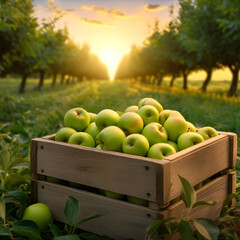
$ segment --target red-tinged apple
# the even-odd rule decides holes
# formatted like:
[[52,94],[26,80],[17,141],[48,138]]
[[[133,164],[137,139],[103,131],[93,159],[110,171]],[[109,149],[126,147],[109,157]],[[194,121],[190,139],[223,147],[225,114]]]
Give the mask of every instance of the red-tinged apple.
[[149,123],[149,124],[145,126],[141,134],[146,137],[150,145],[151,146],[157,143],[164,142],[166,142],[168,137],[168,135],[166,131],[162,125],[158,123],[154,122],[153,123]]
[[187,121],[188,127],[188,132],[196,132],[197,131],[195,126],[190,122]]
[[48,229],[50,223],[52,223],[52,215],[50,210],[47,205],[46,205],[42,203],[36,203],[27,207],[24,212],[22,220],[30,220],[36,223],[41,230],[45,230]]
[[212,127],[208,126],[204,127],[203,127],[197,130],[199,131],[196,131],[205,139],[203,140],[207,140],[216,136],[218,136],[218,132]]
[[[138,102],[138,106],[139,110],[143,105],[144,107],[144,102],[148,100],[152,100],[153,98],[143,98]],[[154,99],[154,100],[155,100],[156,99]]]
[[74,129],[69,127],[64,127],[60,129],[59,129],[56,134],[55,137],[55,141],[65,142],[69,142],[68,141],[70,137],[71,136],[75,133],[78,132]]
[[173,148],[174,146],[175,151],[178,152],[179,151],[177,143],[172,141],[168,140],[166,143],[170,144]]
[[88,113],[90,117],[90,123],[95,122],[95,121],[97,114],[90,112],[88,112]]
[[141,116],[134,112],[126,112],[120,117],[118,123],[118,127],[122,129],[126,135],[132,134],[135,133],[141,133],[144,124],[142,119]]
[[125,195],[121,194],[115,192],[104,190],[105,195],[110,198],[122,200],[124,197],[124,196]]
[[148,105],[154,106],[158,111],[159,113],[163,111],[163,107],[162,106],[157,100],[153,99],[146,99],[144,102],[143,100],[142,107]]
[[177,152],[175,150],[170,144],[164,143],[159,143],[155,144],[149,149],[147,157],[161,160],[162,159],[165,157],[173,154]]
[[134,105],[130,106],[125,109],[125,112],[136,112],[137,113],[139,109],[138,106]]
[[159,117],[159,113],[157,109],[153,106],[149,105],[148,105],[141,107],[138,111],[138,113],[141,117],[143,120],[145,126],[150,123],[153,122],[158,122]]
[[195,132],[186,132],[188,133],[184,133],[180,135],[177,142],[179,149],[180,150],[182,150],[195,145],[204,141],[203,137],[199,134]]
[[104,109],[97,114],[95,122],[97,127],[101,130],[105,128],[105,127],[112,126],[117,126],[118,121],[120,117],[118,113],[117,112],[110,109]]
[[77,131],[82,131],[89,125],[90,121],[90,117],[87,111],[82,108],[74,108],[67,111],[64,117],[64,123],[65,127],[70,127],[76,130]]
[[96,137],[100,132],[100,131],[96,125],[95,122],[93,122],[89,124],[87,128],[86,128],[84,132],[88,133],[89,134],[95,139]]
[[180,117],[184,119],[184,118],[180,112],[173,110],[166,109],[164,110],[161,112],[160,111],[159,118],[159,123],[162,125],[164,125],[165,121],[170,117],[171,114],[171,117]]
[[73,144],[89,147],[95,147],[95,142],[93,138],[90,134],[83,132],[78,132],[74,134],[69,138],[69,139],[68,143]]
[[129,203],[130,202],[138,205],[144,206],[148,206],[148,201],[147,200],[132,196],[127,195],[127,199]]
[[132,134],[128,136],[127,136],[124,141],[123,144],[122,149],[123,147],[123,152],[125,153],[142,156],[146,156],[147,153],[149,149],[149,143],[147,139],[143,135],[139,134]]
[[167,132],[168,136],[168,140],[175,142],[177,142],[178,137],[182,134],[187,132],[188,128],[188,125],[186,120],[181,117],[174,116],[174,117],[170,115],[170,116],[165,122],[163,126]]
[[109,126],[105,128],[98,134],[98,139],[96,143],[100,145],[102,150],[108,150],[113,151],[122,152],[122,146],[123,142],[126,137],[125,133],[118,127],[114,126]]

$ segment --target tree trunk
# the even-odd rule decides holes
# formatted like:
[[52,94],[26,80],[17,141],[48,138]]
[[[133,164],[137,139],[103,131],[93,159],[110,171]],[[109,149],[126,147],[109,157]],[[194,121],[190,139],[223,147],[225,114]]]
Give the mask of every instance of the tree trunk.
[[60,84],[63,85],[65,76],[65,74],[62,74],[61,77]]
[[54,73],[53,76],[52,85],[50,86],[54,87],[56,83],[57,73]]
[[38,86],[37,85],[36,90],[39,90],[37,91],[41,90],[44,82],[45,70],[40,70],[39,72],[40,76]]
[[158,74],[157,77],[157,84],[159,87],[162,83],[163,79],[163,75],[162,74]]
[[21,93],[24,93],[25,92],[25,88],[27,77],[27,75],[25,74],[21,76],[23,77],[22,78],[21,83],[19,87],[19,91],[17,92]]
[[183,89],[186,90],[187,90],[187,82],[188,78],[187,80],[188,74],[185,72],[183,72]]
[[238,81],[239,67],[234,67],[236,68],[230,68],[230,69],[232,73],[232,80],[230,88],[228,94],[228,96],[231,96],[236,95],[238,85]]
[[170,81],[170,85],[168,86],[173,87],[175,79],[176,79],[176,77],[173,73],[171,80]]
[[211,79],[212,75],[212,69],[207,69],[209,70],[206,70],[207,75],[205,81],[204,81],[201,89],[204,93],[205,91],[206,93],[207,87]]

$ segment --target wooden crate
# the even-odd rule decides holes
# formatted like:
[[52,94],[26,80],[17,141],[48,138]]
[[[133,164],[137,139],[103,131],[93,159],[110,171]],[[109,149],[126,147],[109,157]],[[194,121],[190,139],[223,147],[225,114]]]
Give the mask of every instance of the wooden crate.
[[[148,208],[119,200],[111,199],[101,195],[77,189],[70,187],[52,183],[41,180],[32,180],[32,184],[33,188],[32,195],[34,201],[44,203],[49,206],[53,215],[54,219],[65,223],[64,212],[64,208],[67,196],[73,196],[79,200],[80,204],[80,219],[90,215],[100,213],[105,215],[102,217],[92,220],[81,225],[81,229],[101,235],[106,235],[117,240],[131,239],[140,240],[144,239],[147,227],[153,222],[158,219],[165,219],[169,217],[179,217],[185,208],[184,204],[182,200],[166,208],[159,211]],[[200,206],[194,209],[189,217],[196,218],[206,218],[215,219],[219,214],[222,203],[229,193],[235,192],[236,175],[234,171],[216,178],[198,190],[197,191],[197,201],[203,200],[206,201],[216,200],[217,204],[213,206]]]
[[237,134],[231,133],[219,132],[219,135],[194,146],[176,153],[161,160],[154,159],[127,154],[79,146],[61,142],[54,141],[54,135],[33,139],[31,142],[31,169],[33,173],[33,179],[39,180],[44,176],[49,176],[84,185],[107,190],[148,200],[150,209],[158,210],[169,205],[170,201],[178,196],[181,185],[178,175],[180,175],[188,180],[193,186],[214,175],[220,172],[224,173],[227,169],[231,169],[236,165],[237,145]]

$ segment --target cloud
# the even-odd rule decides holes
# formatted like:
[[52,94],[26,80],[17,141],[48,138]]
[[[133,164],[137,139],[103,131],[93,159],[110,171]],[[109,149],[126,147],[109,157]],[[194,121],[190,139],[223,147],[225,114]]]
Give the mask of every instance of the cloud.
[[94,20],[86,18],[81,18],[81,20],[85,22],[90,24],[101,25],[108,25],[109,26],[113,24],[108,23],[104,23],[100,21],[96,20]]
[[158,4],[149,4],[149,3],[145,5],[144,8],[145,10],[150,11],[156,11],[163,10],[167,7],[166,6],[162,6]]
[[84,9],[97,12],[101,14],[105,14],[117,17],[129,17],[120,9],[113,9],[107,10],[103,7],[98,7],[95,5],[90,6],[84,5],[82,5],[82,9]]

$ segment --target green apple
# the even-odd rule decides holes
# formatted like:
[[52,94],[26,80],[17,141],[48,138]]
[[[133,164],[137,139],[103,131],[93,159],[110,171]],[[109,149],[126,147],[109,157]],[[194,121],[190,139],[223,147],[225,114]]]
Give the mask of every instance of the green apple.
[[100,144],[98,144],[97,146],[96,144],[96,149],[102,149]]
[[54,177],[47,176],[46,179],[47,183],[48,182],[59,184],[62,183],[62,180]]
[[84,132],[88,133],[89,134],[95,139],[96,137],[100,132],[100,131],[96,125],[95,122],[91,122],[93,123],[90,123],[87,127]]
[[82,131],[89,125],[90,121],[90,117],[87,111],[82,108],[74,108],[67,111],[64,117],[64,123],[65,127],[70,127],[78,131]]
[[142,106],[140,108],[144,106],[149,105],[153,106],[157,109],[159,113],[163,111],[163,107],[162,106],[157,100],[153,99],[146,99],[146,100],[142,102]]
[[207,184],[207,183],[211,182],[211,177],[208,178],[203,181],[203,185]]
[[125,109],[125,112],[136,112],[137,113],[139,109],[138,106],[134,105],[132,105],[128,107]]
[[179,150],[177,143],[176,143],[172,141],[168,140],[166,143],[170,144],[173,148],[174,146],[175,151],[178,152]]
[[104,190],[105,195],[110,198],[117,199],[121,200],[124,199],[124,195],[122,194],[120,194],[115,192]]
[[93,138],[90,134],[83,132],[78,132],[74,134],[73,134],[69,139],[68,143],[73,144],[75,144],[83,146],[91,147],[95,147],[95,142]]
[[137,113],[133,112],[126,112],[120,117],[118,123],[118,127],[122,129],[126,135],[128,135],[134,133],[141,133],[144,124],[142,118]]
[[172,202],[170,203],[171,205],[181,200],[181,197],[179,196],[177,197],[170,201]]
[[186,132],[188,133],[184,133],[180,135],[177,141],[177,143],[180,151],[181,150],[182,150],[195,145],[204,141],[203,137],[199,134],[194,132]]
[[196,190],[200,189],[203,185],[203,182],[200,182],[200,183],[194,186],[195,191]]
[[153,122],[158,122],[159,117],[159,113],[157,109],[153,106],[149,105],[148,105],[141,107],[138,111],[138,113],[141,117],[143,120],[145,126],[150,123]]
[[160,159],[160,160],[167,156],[171,155],[177,152],[175,150],[170,144],[164,143],[158,143],[156,144],[155,144],[149,149],[147,157],[156,159]]
[[98,136],[98,140],[97,144],[100,144],[101,148],[101,149],[106,150],[122,152],[122,146],[123,142],[126,137],[125,133],[118,127],[114,126],[108,126],[101,131]]
[[182,134],[187,132],[188,128],[188,125],[186,120],[181,117],[175,116],[171,116],[171,113],[169,117],[165,122],[163,126],[167,132],[168,136],[168,140],[175,142],[177,142],[178,137]]
[[72,135],[77,132],[75,129],[68,127],[64,127],[60,129],[59,129],[56,134],[55,137],[55,141],[66,142],[68,142],[69,139],[71,135]]
[[127,195],[126,198],[127,196],[127,201],[138,205],[144,206],[148,206],[148,201],[147,200],[132,196]]
[[52,223],[52,215],[48,206],[42,203],[36,203],[27,207],[24,212],[22,220],[30,220],[35,222],[41,230],[46,230],[49,226],[50,223]]
[[157,143],[164,142],[166,142],[168,137],[168,135],[166,131],[162,125],[158,123],[154,122],[153,123],[149,123],[149,124],[145,126],[141,134],[146,137],[150,145],[151,146]]
[[97,114],[90,112],[88,112],[88,113],[90,117],[90,123],[95,122],[95,121]]
[[207,140],[213,137],[218,136],[218,132],[212,127],[208,126],[204,127],[203,127],[197,130],[199,131],[196,131],[205,139],[203,140]]
[[97,114],[95,122],[97,127],[101,130],[105,128],[105,127],[112,126],[117,126],[118,121],[120,117],[118,113],[117,112],[110,109],[104,109]]
[[187,121],[188,127],[188,132],[196,132],[197,131],[195,126],[190,122]]
[[83,185],[82,185],[78,183],[72,182],[68,182],[68,186],[79,189],[81,189]]
[[[152,100],[153,98],[143,98],[138,102],[138,106],[139,110],[143,105],[144,107],[144,102],[148,100]],[[154,99],[154,100],[155,100],[156,99]]]
[[184,119],[184,118],[181,113],[175,110],[172,110],[166,109],[162,111],[159,115],[159,123],[163,125],[164,125],[165,121],[171,116],[172,117],[180,117]]
[[123,147],[123,152],[125,153],[142,156],[146,156],[147,153],[149,148],[149,143],[147,139],[143,135],[139,134],[135,133],[137,134],[132,134],[126,137],[123,143],[122,149]]

